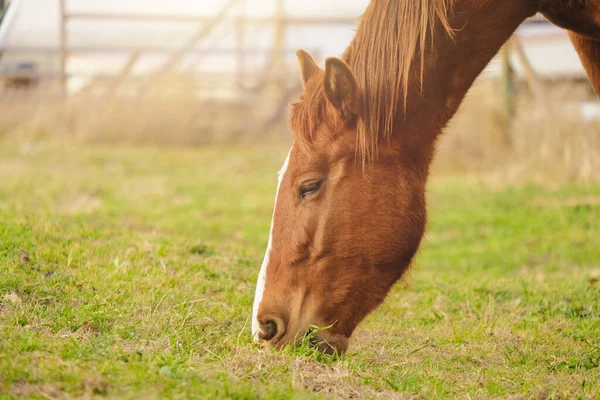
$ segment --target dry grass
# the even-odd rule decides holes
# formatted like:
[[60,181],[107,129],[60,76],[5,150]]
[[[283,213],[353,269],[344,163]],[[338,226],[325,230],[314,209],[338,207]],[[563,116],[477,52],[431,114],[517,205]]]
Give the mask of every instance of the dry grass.
[[25,97],[21,94],[7,98],[2,106],[4,111],[0,117],[0,131],[6,139],[22,142],[44,139],[81,143],[155,144],[176,146],[203,145],[210,143],[235,141],[249,129],[251,107],[242,101],[235,103],[201,98],[192,92],[193,78],[185,75],[172,75],[153,84],[147,81],[139,81],[134,85],[124,86],[119,90],[126,93],[133,90],[141,95],[132,96],[122,95],[111,95],[111,86],[105,83],[93,85],[70,97],[64,103],[46,94],[36,94],[35,98]]
[[[164,79],[158,84],[151,85],[138,97],[108,96],[109,86],[96,85],[68,99],[66,103],[54,101],[34,101],[16,98],[4,102],[0,122],[0,138],[20,143],[34,142],[44,139],[81,143],[130,144],[154,144],[174,146],[199,146],[211,143],[227,143],[259,140],[264,142],[274,139],[289,140],[285,120],[275,124],[269,133],[262,130],[261,119],[274,109],[273,102],[242,99],[238,102],[203,100],[190,92],[192,78],[180,75]],[[600,180],[600,118],[585,121],[578,109],[578,103],[595,99],[588,83],[546,84],[547,99],[542,102],[534,100],[525,86],[515,98],[516,113],[511,121],[507,119],[502,106],[503,101],[499,82],[480,80],[470,92],[459,112],[442,137],[434,170],[438,174],[467,173],[505,183],[532,181],[539,183]],[[130,89],[125,86],[120,92],[125,92]]]
[[462,172],[481,174],[506,182],[533,181],[537,183],[554,183],[576,181],[598,181],[600,177],[600,118],[585,120],[578,109],[581,101],[596,101],[588,83],[545,84],[547,98],[542,101],[534,99],[525,87],[515,98],[515,113],[512,121],[506,118],[499,82],[481,80],[471,91],[441,141],[435,169],[437,173]]

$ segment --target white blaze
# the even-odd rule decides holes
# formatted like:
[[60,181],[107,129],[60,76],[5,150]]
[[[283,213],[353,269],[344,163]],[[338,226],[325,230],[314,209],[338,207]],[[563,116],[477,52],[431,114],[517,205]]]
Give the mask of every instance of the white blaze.
[[278,174],[278,184],[275,198],[275,202],[267,248],[258,277],[257,282],[254,302],[253,304],[252,327],[252,335],[254,340],[258,342],[258,334],[260,330],[257,316],[259,307],[262,300],[264,290],[266,282],[266,271],[271,251],[274,217],[277,204],[277,198],[281,183],[287,170],[289,159],[293,146],[292,146],[282,167]]

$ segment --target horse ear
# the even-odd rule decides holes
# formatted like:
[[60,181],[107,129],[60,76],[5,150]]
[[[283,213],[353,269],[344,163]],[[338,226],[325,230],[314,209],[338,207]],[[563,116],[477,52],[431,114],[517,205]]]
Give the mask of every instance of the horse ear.
[[353,73],[345,62],[337,58],[327,58],[324,79],[324,92],[326,97],[330,104],[336,108],[344,119],[348,119],[358,114],[359,102],[359,88]]
[[308,81],[314,74],[319,68],[312,57],[308,53],[303,50],[299,49],[296,53],[300,66],[301,70],[303,83],[303,87],[305,88]]

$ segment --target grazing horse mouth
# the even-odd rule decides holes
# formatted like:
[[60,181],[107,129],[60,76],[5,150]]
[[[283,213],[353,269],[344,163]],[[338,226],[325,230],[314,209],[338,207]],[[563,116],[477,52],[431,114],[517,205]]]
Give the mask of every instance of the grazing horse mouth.
[[289,343],[284,340],[285,334],[275,342],[271,344],[277,348],[280,348],[290,344],[291,347],[300,348],[305,347],[315,349],[324,354],[332,355],[344,353],[347,348],[348,338],[341,334],[337,334],[312,326],[305,329],[304,334],[297,334],[294,339]]
[[270,323],[264,324],[266,331],[261,331],[258,337],[264,346],[280,349],[288,347],[293,348],[310,348],[315,349],[322,353],[331,355],[343,353],[347,349],[347,345],[349,338],[342,334],[334,333],[328,330],[333,326],[322,328],[315,326],[311,326],[298,330],[296,334],[292,337],[289,330],[285,329],[281,332],[274,334],[270,329]]
[[311,346],[315,348],[322,353],[330,355],[339,354],[346,349],[337,349],[336,345],[327,340],[322,338],[319,334],[309,339]]

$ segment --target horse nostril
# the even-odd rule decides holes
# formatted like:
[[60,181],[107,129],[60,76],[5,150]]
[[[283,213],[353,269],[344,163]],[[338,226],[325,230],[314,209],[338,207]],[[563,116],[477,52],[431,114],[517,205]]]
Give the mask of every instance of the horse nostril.
[[260,331],[258,336],[260,340],[269,341],[276,337],[279,332],[283,327],[278,325],[278,321],[280,325],[283,321],[275,319],[270,319],[265,322],[260,322]]
[[275,321],[273,320],[267,320],[266,323],[260,323],[260,328],[259,339],[266,341],[268,341],[272,339],[276,335],[277,331],[277,325]]

